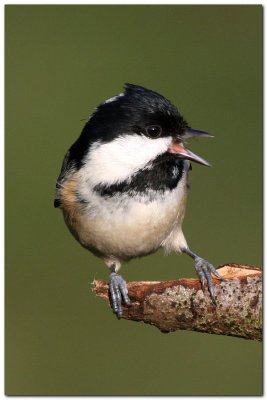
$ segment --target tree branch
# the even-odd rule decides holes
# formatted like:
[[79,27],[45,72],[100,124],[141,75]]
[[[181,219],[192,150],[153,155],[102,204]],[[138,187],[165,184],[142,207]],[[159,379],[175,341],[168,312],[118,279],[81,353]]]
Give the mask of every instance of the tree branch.
[[[123,318],[136,321],[141,321],[155,326],[163,332],[169,332],[181,329],[198,331],[202,332],[235,336],[255,340],[262,340],[262,271],[258,267],[233,264],[227,264],[217,270],[226,281],[221,281],[214,277],[213,281],[215,286],[217,307],[213,306],[207,289],[203,293],[198,279],[183,279],[161,282],[132,282],[128,283],[129,296],[132,301],[132,305],[123,307]],[[109,300],[108,283],[96,279],[93,283],[93,291],[98,296]]]

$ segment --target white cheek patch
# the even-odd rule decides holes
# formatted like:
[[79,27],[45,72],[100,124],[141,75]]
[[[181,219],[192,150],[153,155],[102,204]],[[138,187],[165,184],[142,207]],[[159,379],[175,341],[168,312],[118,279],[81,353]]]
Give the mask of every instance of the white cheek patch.
[[84,165],[80,170],[80,175],[83,180],[92,185],[103,184],[112,184],[116,182],[120,182],[128,179],[140,169],[146,167],[149,162],[154,160],[157,156],[166,152],[173,138],[169,137],[155,139],[151,139],[142,135],[132,134],[122,136],[108,143],[103,143],[97,142],[91,147]]

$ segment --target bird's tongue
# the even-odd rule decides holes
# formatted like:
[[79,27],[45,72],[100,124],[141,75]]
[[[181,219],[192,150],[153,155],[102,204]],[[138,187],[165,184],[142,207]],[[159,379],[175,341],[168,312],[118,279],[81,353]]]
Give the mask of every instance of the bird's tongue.
[[173,154],[176,154],[183,158],[193,161],[206,166],[210,166],[212,165],[205,160],[192,152],[184,147],[182,144],[182,143],[175,142],[172,142],[169,148],[169,152]]

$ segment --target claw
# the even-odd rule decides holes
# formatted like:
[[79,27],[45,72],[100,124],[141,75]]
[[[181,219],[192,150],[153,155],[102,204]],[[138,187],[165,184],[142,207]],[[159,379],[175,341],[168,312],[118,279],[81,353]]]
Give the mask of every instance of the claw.
[[198,270],[198,275],[200,280],[202,291],[204,291],[205,287],[205,275],[203,271],[201,269],[199,272]]
[[128,305],[131,305],[131,301],[129,297],[128,296],[128,290],[126,284],[126,283],[124,284],[119,284],[119,288],[121,292],[124,303]]
[[216,305],[215,292],[215,288],[212,281],[211,275],[208,272],[206,276],[206,277],[208,285],[208,289],[212,300],[213,304]]
[[222,277],[217,271],[215,267],[211,264],[210,263],[210,267],[211,273],[221,280],[224,281],[226,280],[223,278]]
[[111,305],[114,312],[117,316],[119,320],[123,314],[122,305],[122,299],[125,304],[129,305],[132,303],[131,302],[128,296],[128,291],[126,283],[122,277],[113,271],[110,275],[109,289],[111,300]]
[[195,257],[195,265],[196,271],[201,283],[202,291],[204,288],[205,281],[207,284],[211,299],[215,307],[216,305],[215,292],[215,288],[212,281],[212,277],[211,274],[213,274],[218,278],[222,280],[224,280],[217,271],[214,266],[207,261],[199,257]]

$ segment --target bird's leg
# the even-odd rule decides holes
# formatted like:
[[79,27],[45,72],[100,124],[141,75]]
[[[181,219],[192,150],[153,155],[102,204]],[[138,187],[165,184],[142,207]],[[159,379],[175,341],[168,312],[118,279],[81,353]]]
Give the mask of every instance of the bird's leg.
[[116,271],[116,265],[113,264],[110,268],[112,272],[111,272],[110,276],[109,285],[109,290],[111,299],[111,303],[113,311],[117,316],[119,320],[123,313],[122,308],[122,300],[126,305],[131,305],[131,302],[128,296],[128,291],[126,282]]
[[193,258],[195,262],[195,267],[196,271],[201,283],[202,290],[204,291],[205,282],[207,282],[208,289],[212,300],[213,304],[216,305],[215,294],[215,288],[212,281],[211,273],[215,275],[219,279],[223,280],[223,279],[212,264],[207,261],[191,251],[188,247],[183,249],[183,252]]

